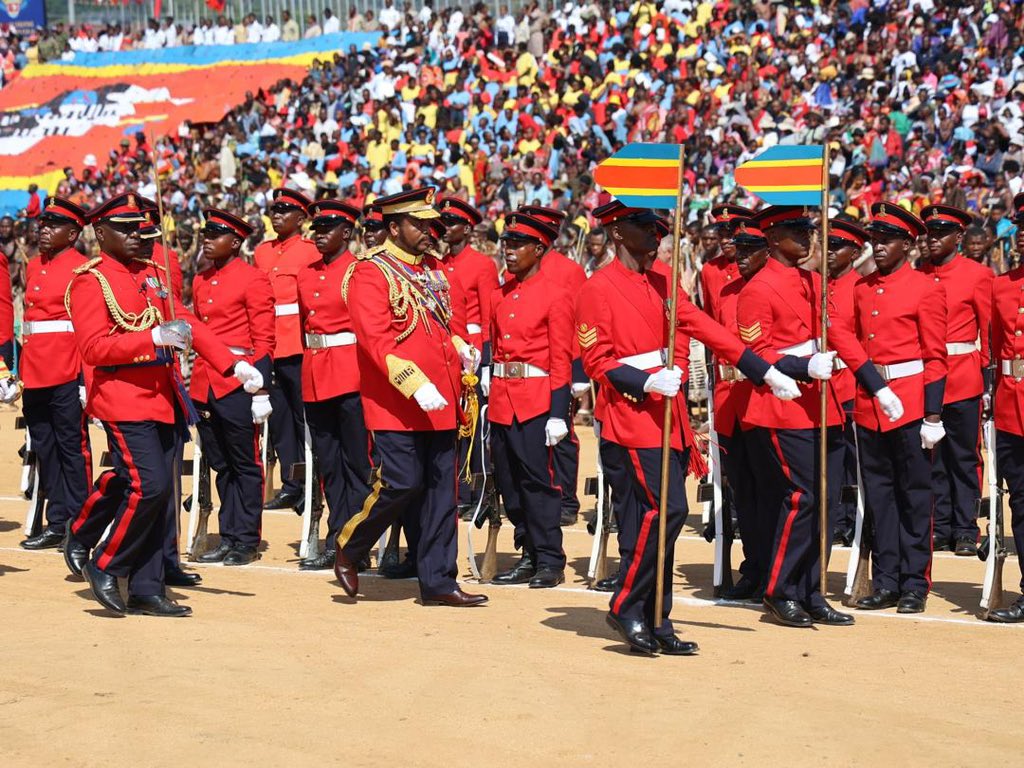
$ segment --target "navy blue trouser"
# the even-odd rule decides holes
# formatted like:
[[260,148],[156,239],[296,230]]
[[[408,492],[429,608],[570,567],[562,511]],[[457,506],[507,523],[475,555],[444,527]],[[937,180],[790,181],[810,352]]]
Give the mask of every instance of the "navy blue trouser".
[[736,511],[744,559],[739,568],[740,575],[757,585],[766,583],[773,531],[765,531],[757,507],[759,473],[754,467],[749,434],[742,431],[737,424],[732,435],[718,434],[723,475],[728,484]]
[[560,525],[561,493],[554,483],[552,460],[553,449],[545,445],[545,425],[549,415],[543,414],[521,423],[514,418],[512,425],[491,424],[492,454],[496,468],[495,481],[503,500],[507,517],[518,530],[522,527],[523,535],[522,545],[538,568],[564,569],[566,559],[562,546],[562,533]]
[[996,442],[997,464],[1000,476],[1005,480],[1009,495],[1009,505],[1011,513],[1011,527],[1021,573],[1020,589],[1024,592],[1024,522],[1024,437],[1003,431],[996,431]]
[[303,402],[301,384],[301,374],[302,354],[274,359],[273,364],[273,376],[269,391],[272,413],[269,418],[269,432],[271,441],[278,458],[278,465],[282,480],[282,491],[300,495],[303,487],[299,481],[287,479],[291,465],[304,461],[304,441]]
[[570,398],[569,412],[563,417],[569,428],[569,434],[553,448],[553,463],[555,482],[560,491],[561,499],[561,511],[570,514],[578,514],[580,509],[578,494],[579,457],[580,449],[574,426],[574,412],[577,402],[575,398]]
[[614,496],[620,528],[618,538],[621,562],[618,583],[610,601],[611,612],[624,619],[641,620],[657,634],[666,635],[673,632],[669,616],[671,611],[675,544],[684,524],[688,510],[685,485],[689,456],[688,450],[673,450],[670,455],[662,616],[656,619],[654,615],[656,588],[662,452],[660,448],[630,449],[602,438],[600,445],[601,459]]
[[929,592],[932,549],[933,490],[932,485],[932,452],[922,448],[920,435],[921,419],[892,430],[880,432],[859,427],[857,432],[866,510],[871,516],[874,535],[872,558],[873,587],[901,593],[913,591],[925,596]]
[[22,398],[24,418],[31,438],[32,450],[37,454],[40,487],[47,501],[46,512],[47,528],[53,532],[63,534],[68,523],[78,515],[89,493],[92,470],[87,422],[79,399],[77,379],[57,386],[42,388],[25,388]]
[[457,587],[456,430],[433,431],[378,431],[373,433],[371,490],[359,512],[344,525],[336,543],[346,558],[355,563],[363,560],[385,531],[404,514],[407,523],[414,519],[417,525],[406,525],[406,534],[410,541],[410,550],[415,552],[421,595],[427,597],[450,593]]
[[264,479],[259,442],[260,429],[253,423],[251,414],[252,396],[239,387],[221,398],[209,396],[206,403],[196,402],[197,409],[208,412],[209,416],[200,420],[197,426],[202,444],[202,450],[212,471],[216,472],[216,482],[220,504],[218,515],[220,538],[232,546],[259,547],[261,536]]
[[936,446],[932,469],[932,483],[934,490],[934,537],[941,542],[954,542],[961,537],[977,542],[979,531],[977,520],[977,503],[981,496],[980,483],[981,461],[980,450],[981,402],[980,397],[947,404],[943,406],[942,419],[946,434],[943,440]]
[[358,513],[370,491],[370,439],[365,426],[360,395],[356,392],[317,402],[305,402],[306,420],[310,430],[313,447],[318,463],[329,513],[327,543],[328,549],[334,549],[336,536],[348,521]]
[[835,533],[850,533],[854,531],[856,516],[856,501],[843,502],[841,496],[842,486],[857,487],[857,453],[852,416],[854,405],[854,399],[842,404],[846,419],[843,428],[843,440],[839,449],[843,455],[842,463],[838,468],[839,476],[835,478],[829,477],[829,490],[836,492],[832,497],[835,501],[829,505],[832,516],[832,528]]
[[[765,593],[766,597],[797,601],[807,610],[823,607],[826,603],[821,593],[820,574],[820,514],[818,501],[820,490],[819,429],[781,429],[757,428],[750,431],[756,464],[765,483],[758,485],[758,513],[762,518],[764,530],[773,536]],[[840,427],[830,427],[827,431],[827,463],[834,464],[842,460]],[[831,478],[838,474],[834,466],[825,470]],[[828,529],[825,540],[830,544],[832,531]]]

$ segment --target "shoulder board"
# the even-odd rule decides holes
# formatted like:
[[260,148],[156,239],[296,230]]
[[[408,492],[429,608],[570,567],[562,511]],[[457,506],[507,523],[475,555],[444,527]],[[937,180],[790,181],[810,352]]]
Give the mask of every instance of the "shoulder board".
[[103,258],[98,256],[91,259],[73,269],[74,274],[84,274],[90,271],[101,263],[102,263]]
[[363,252],[360,256],[356,256],[359,260],[364,260],[370,259],[382,253],[386,253],[387,251],[386,244],[381,244]]

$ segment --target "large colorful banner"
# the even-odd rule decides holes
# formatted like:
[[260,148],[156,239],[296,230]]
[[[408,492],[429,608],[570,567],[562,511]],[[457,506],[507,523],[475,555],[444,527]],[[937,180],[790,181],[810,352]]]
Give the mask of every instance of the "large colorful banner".
[[176,132],[182,122],[215,122],[244,100],[246,92],[266,88],[287,77],[300,81],[315,60],[332,58],[335,52],[376,43],[380,36],[372,33],[338,33],[301,41],[225,46],[184,46],[175,48],[75,55],[73,62],[54,62],[29,66],[10,84],[0,91],[0,211],[10,215],[26,205],[28,184],[37,183],[43,192],[53,192],[68,166],[80,170],[87,155],[93,155],[103,167],[110,152],[140,131],[162,135]]
[[13,25],[20,33],[27,34],[38,28],[46,28],[46,17],[45,0],[5,0],[0,6],[0,25]]

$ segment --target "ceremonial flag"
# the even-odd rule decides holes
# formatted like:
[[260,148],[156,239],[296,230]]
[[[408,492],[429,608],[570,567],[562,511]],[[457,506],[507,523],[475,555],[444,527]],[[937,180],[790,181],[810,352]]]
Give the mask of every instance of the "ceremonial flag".
[[678,144],[634,143],[626,146],[597,166],[594,176],[596,182],[625,205],[639,208],[672,209],[676,208],[680,174],[680,148]]
[[771,205],[820,206],[825,180],[824,169],[824,148],[820,145],[783,146],[777,145],[764,151],[754,158],[738,167],[735,172],[735,182]]

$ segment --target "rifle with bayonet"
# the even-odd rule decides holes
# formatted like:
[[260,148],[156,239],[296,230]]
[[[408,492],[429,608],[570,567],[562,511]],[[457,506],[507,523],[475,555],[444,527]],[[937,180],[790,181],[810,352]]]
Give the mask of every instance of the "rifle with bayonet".
[[289,479],[296,482],[303,481],[304,489],[302,520],[302,536],[300,540],[299,555],[302,560],[315,560],[320,554],[319,530],[324,508],[322,491],[319,479],[319,471],[317,459],[313,453],[309,426],[305,424],[304,462],[291,464],[289,475]]
[[996,374],[993,366],[986,382],[986,405],[984,409],[982,431],[986,454],[986,463],[988,487],[988,496],[978,500],[978,517],[988,516],[988,529],[977,550],[978,557],[986,566],[980,603],[983,619],[987,619],[990,613],[1007,607],[1002,580],[1003,567],[1007,554],[1005,543],[1005,533],[1002,506],[1002,490],[998,468],[993,409]]
[[24,445],[19,451],[22,461],[22,471],[20,485],[20,491],[23,497],[31,502],[27,511],[24,533],[27,537],[37,536],[42,530],[43,514],[45,503],[45,496],[40,485],[40,476],[38,464],[38,457],[32,446],[31,435],[23,416],[18,416],[16,420],[16,429],[24,429],[25,433]]
[[[471,484],[474,492],[480,491],[480,499],[472,519],[472,524],[467,531],[468,548],[471,570],[474,576],[482,582],[490,582],[497,572],[497,539],[502,525],[500,509],[500,502],[493,474],[486,472],[473,475]],[[472,543],[472,528],[482,529],[486,522],[488,526],[488,537],[482,561],[478,569]]]
[[[209,519],[213,509],[212,497],[211,468],[202,448],[201,438],[197,427],[193,442],[193,456],[191,464],[192,494],[184,500],[183,507],[189,514],[186,548],[186,556],[189,562],[195,562],[208,550],[208,531]],[[200,418],[209,418],[209,412],[200,412]]]
[[850,553],[845,591],[847,597],[846,604],[852,606],[860,600],[873,594],[870,560],[873,547],[873,524],[870,513],[866,506],[859,454],[859,447],[857,439],[856,425],[853,425],[855,445],[857,449],[857,474],[855,531]]

